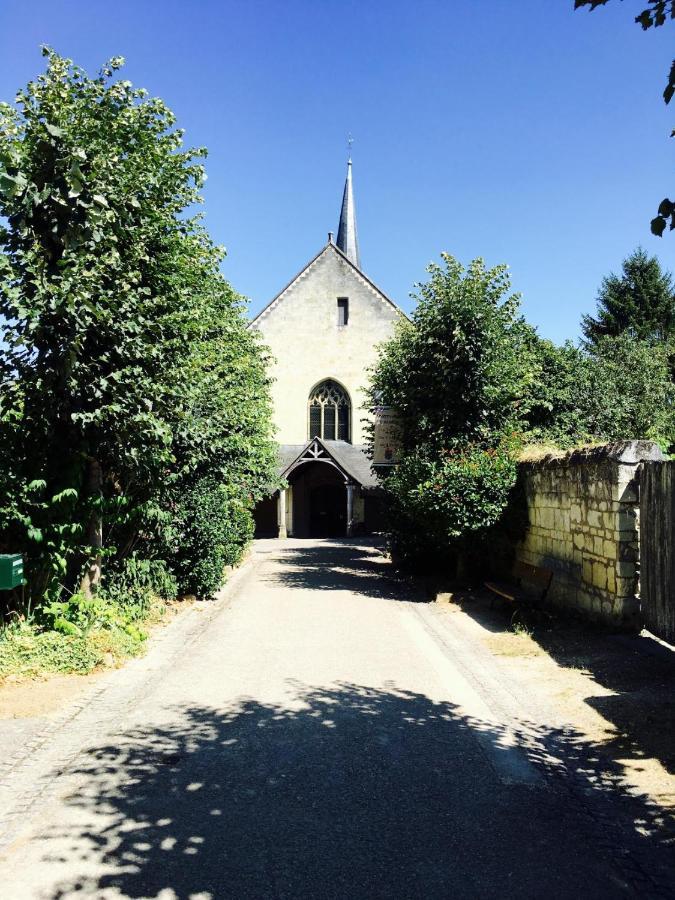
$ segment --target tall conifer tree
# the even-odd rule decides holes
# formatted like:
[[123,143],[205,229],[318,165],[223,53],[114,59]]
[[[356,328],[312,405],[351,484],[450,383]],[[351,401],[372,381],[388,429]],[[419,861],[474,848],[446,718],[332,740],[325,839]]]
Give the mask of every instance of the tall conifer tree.
[[656,257],[650,257],[641,247],[623,261],[621,275],[611,274],[604,278],[597,297],[597,312],[595,317],[589,315],[583,316],[582,327],[587,342],[594,347],[604,337],[614,337],[624,334],[640,339],[667,340],[675,331],[675,299],[671,274],[663,271]]

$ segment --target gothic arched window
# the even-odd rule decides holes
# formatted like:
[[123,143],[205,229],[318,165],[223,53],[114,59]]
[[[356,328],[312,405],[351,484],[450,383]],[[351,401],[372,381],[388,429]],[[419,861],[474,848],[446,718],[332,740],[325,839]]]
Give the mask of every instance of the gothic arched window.
[[350,420],[351,406],[348,394],[337,382],[329,379],[322,382],[314,388],[309,398],[308,409],[309,439],[320,437],[327,440],[337,440],[349,442],[350,438]]

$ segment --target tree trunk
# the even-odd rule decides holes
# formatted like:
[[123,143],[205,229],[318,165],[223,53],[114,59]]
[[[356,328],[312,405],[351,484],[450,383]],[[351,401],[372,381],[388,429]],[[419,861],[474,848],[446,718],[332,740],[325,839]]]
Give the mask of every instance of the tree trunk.
[[87,529],[86,539],[90,549],[90,555],[81,584],[81,589],[88,598],[97,592],[100,584],[102,565],[102,515],[100,503],[102,494],[102,475],[100,463],[97,459],[89,459],[87,482],[88,495],[95,505],[92,510]]

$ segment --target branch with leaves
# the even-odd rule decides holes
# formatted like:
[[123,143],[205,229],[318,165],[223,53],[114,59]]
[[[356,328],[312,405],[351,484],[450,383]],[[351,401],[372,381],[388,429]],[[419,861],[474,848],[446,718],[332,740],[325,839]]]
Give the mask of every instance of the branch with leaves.
[[[668,20],[675,20],[675,0],[648,0],[648,7],[635,17],[635,21],[644,30],[665,25]],[[675,229],[675,202],[665,197],[658,207],[657,216],[652,219],[650,225],[652,233],[662,237],[667,225],[671,231]],[[675,59],[671,64],[667,81],[663,94],[664,102],[668,105],[675,94]],[[609,0],[575,0],[574,9],[588,7],[592,10],[605,5]],[[675,128],[671,133],[671,137],[675,136]]]

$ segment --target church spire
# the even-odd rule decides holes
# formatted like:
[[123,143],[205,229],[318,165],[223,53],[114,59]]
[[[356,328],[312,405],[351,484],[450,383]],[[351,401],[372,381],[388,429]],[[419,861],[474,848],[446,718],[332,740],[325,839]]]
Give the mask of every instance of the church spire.
[[336,244],[339,249],[344,253],[353,264],[360,268],[360,261],[352,180],[352,162],[351,155],[348,161],[347,173],[343,196],[339,225]]

